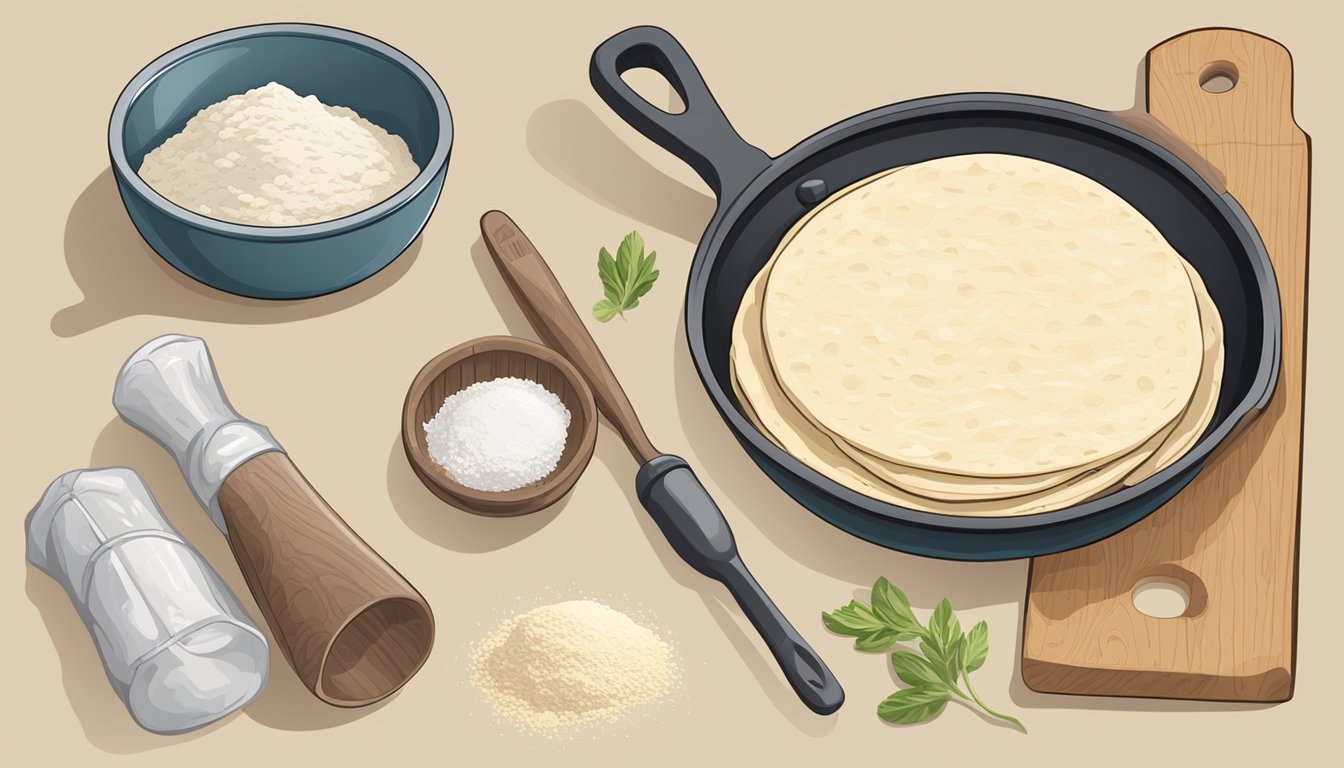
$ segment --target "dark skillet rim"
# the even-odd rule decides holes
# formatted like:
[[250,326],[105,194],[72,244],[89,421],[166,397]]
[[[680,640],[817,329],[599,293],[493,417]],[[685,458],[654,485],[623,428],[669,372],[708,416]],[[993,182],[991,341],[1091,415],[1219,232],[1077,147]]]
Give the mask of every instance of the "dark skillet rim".
[[[382,219],[408,204],[426,190],[447,163],[454,137],[451,112],[443,91],[426,69],[400,50],[375,38],[339,27],[306,23],[271,23],[231,28],[195,38],[157,57],[138,72],[122,90],[113,108],[108,125],[108,146],[114,172],[140,197],[161,213],[194,228],[237,239],[269,241],[300,241],[328,237],[362,228]],[[268,36],[310,37],[343,43],[362,48],[403,69],[420,83],[432,101],[439,126],[438,139],[429,160],[412,180],[390,197],[373,206],[339,218],[312,224],[287,226],[258,226],[237,224],[205,216],[182,207],[162,196],[147,184],[129,164],[124,141],[125,121],[131,105],[149,85],[171,68],[220,44]]]
[[[1149,496],[1205,460],[1239,425],[1267,405],[1278,381],[1281,340],[1281,308],[1276,278],[1268,253],[1252,221],[1232,195],[1218,192],[1183,160],[1153,141],[1124,127],[1109,113],[1066,101],[1011,93],[976,92],[942,95],[897,103],[865,112],[815,133],[775,159],[732,200],[721,200],[695,255],[687,285],[685,315],[687,339],[698,374],[713,403],[737,435],[782,470],[831,497],[877,519],[948,531],[983,532],[1041,529],[1100,516]],[[1260,292],[1264,333],[1256,375],[1246,395],[1225,418],[1208,428],[1193,448],[1173,464],[1136,485],[1084,503],[1049,512],[1003,517],[952,516],[914,510],[872,499],[824,477],[765,438],[733,404],[732,396],[721,388],[712,373],[704,343],[703,309],[713,261],[726,255],[721,250],[727,234],[747,206],[767,188],[805,158],[860,133],[903,119],[969,111],[1025,114],[1039,118],[1052,118],[1101,133],[1148,153],[1180,175],[1226,218],[1251,262]]]

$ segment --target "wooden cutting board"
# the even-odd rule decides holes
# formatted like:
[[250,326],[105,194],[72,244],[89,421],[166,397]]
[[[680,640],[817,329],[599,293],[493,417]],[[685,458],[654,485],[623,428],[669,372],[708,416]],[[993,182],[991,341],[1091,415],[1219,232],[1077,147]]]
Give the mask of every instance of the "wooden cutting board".
[[[1234,29],[1204,29],[1177,36],[1150,50],[1146,59],[1146,110],[1226,175],[1227,187],[1252,217],[1270,253],[1281,293],[1283,317],[1282,367],[1276,393],[1261,417],[1219,452],[1194,482],[1164,507],[1131,528],[1089,547],[1032,560],[1029,578],[1022,656],[1023,681],[1033,690],[1054,693],[1273,702],[1291,698],[1294,675],[1297,551],[1305,359],[1310,145],[1292,117],[1292,62],[1288,50],[1273,40]],[[1181,616],[1156,619],[1137,610],[1131,597],[1136,585],[1155,582],[1177,583],[1189,596],[1189,606]],[[1205,90],[1200,83],[1220,73],[1236,83],[1222,94]]]

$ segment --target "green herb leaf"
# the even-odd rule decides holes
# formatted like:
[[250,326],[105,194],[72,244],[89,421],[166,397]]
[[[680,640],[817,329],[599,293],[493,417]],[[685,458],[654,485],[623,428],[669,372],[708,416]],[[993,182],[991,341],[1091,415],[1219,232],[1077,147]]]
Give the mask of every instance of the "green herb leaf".
[[946,649],[950,649],[962,638],[962,631],[959,621],[953,612],[950,602],[945,598],[938,604],[929,620],[928,635],[939,646]]
[[970,631],[962,650],[962,657],[961,661],[963,672],[967,673],[972,672],[980,668],[986,660],[988,652],[988,629],[986,621],[980,621]]
[[912,638],[923,633],[923,627],[915,617],[905,594],[893,585],[884,577],[880,577],[874,584],[871,595],[873,611],[879,617],[891,628],[904,634],[910,634]]
[[896,643],[900,641],[899,635],[891,630],[884,629],[877,632],[857,638],[855,642],[855,649],[866,652],[881,652],[886,650]]
[[593,310],[594,317],[601,322],[607,322],[617,315],[624,316],[624,311],[638,307],[640,297],[649,293],[660,272],[655,268],[656,252],[644,254],[645,245],[642,236],[636,231],[628,234],[620,243],[615,258],[604,248],[599,249],[598,270],[603,288],[604,300],[597,303]]
[[960,676],[959,647],[955,644],[950,648],[939,645],[925,638],[919,645],[921,651],[937,674],[938,678],[948,685],[955,687]]
[[947,689],[940,687],[912,687],[894,692],[878,705],[877,710],[878,716],[885,721],[897,724],[915,724],[929,721],[937,717],[945,708],[951,696]]
[[608,299],[603,299],[596,303],[593,308],[593,314],[595,318],[601,322],[606,322],[610,320],[618,314],[620,310],[615,303]]
[[920,648],[942,680],[950,686],[956,686],[961,673],[960,655],[963,636],[959,621],[954,615],[949,601],[944,599],[937,606],[929,620],[928,630],[921,639]]
[[616,276],[616,265],[614,259],[604,246],[599,252],[599,275],[603,285],[604,297],[614,305],[620,302],[621,288]]
[[855,649],[867,652],[884,651],[895,643],[912,637],[888,626],[874,611],[871,607],[854,599],[849,605],[841,607],[830,613],[823,613],[823,621],[828,629],[839,634],[855,637]]
[[837,609],[829,613],[823,613],[823,620],[828,629],[839,634],[858,637],[885,629],[885,625],[875,614],[870,607],[856,600],[852,600],[848,605]]
[[899,679],[907,685],[946,688],[946,682],[939,670],[935,669],[928,659],[912,651],[896,651],[891,656],[892,665]]
[[948,599],[944,599],[934,609],[926,627],[915,617],[905,594],[884,578],[878,578],[873,587],[871,605],[856,600],[822,616],[825,625],[833,632],[855,638],[855,648],[864,651],[883,651],[900,642],[918,639],[919,652],[906,648],[897,649],[890,657],[893,669],[900,680],[912,687],[896,691],[878,706],[878,715],[888,722],[905,724],[925,722],[938,716],[953,697],[968,707],[977,707],[988,715],[1027,731],[1016,718],[997,712],[984,703],[972,685],[969,674],[984,665],[988,654],[988,626],[981,620],[966,634]]

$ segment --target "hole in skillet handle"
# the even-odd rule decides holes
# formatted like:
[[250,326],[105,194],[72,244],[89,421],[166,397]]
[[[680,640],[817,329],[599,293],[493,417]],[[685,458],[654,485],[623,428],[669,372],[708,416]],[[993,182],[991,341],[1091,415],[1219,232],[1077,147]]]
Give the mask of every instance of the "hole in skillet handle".
[[621,78],[635,93],[660,110],[670,115],[678,115],[684,113],[686,109],[685,101],[678,87],[658,71],[647,67],[634,67],[622,73]]
[[[689,103],[686,86],[678,71],[678,67],[664,49],[652,43],[641,43],[621,51],[615,58],[616,72],[631,90],[634,94],[666,114],[681,114],[685,112]],[[659,78],[664,80],[676,95],[681,107],[674,110],[657,107],[657,99],[650,98],[635,87],[635,83],[646,84]],[[630,75],[634,74],[633,83]]]

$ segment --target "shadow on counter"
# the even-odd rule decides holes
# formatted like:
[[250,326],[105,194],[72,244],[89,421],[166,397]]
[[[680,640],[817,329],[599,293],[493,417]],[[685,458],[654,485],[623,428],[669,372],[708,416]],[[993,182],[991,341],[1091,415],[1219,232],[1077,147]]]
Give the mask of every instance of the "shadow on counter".
[[517,301],[512,295],[499,269],[495,264],[482,237],[478,234],[469,250],[473,264],[494,306],[500,314],[510,335],[542,343]]
[[64,233],[65,260],[72,279],[84,294],[81,302],[58,310],[51,318],[50,329],[59,337],[74,337],[126,317],[149,315],[241,324],[281,323],[321,316],[348,308],[382,292],[408,271],[418,257],[423,237],[417,238],[406,251],[381,271],[352,287],[324,296],[294,301],[272,301],[242,297],[212,289],[177,271],[154,252],[139,236],[123,206],[111,169],[105,169],[82,191],[69,212]]
[[568,99],[547,103],[533,112],[526,129],[526,141],[533,158],[550,173],[593,201],[638,221],[691,242],[699,239],[715,209],[713,198],[668,176],[652,165],[618,136],[582,101]]
[[[291,731],[321,730],[356,720],[381,708],[396,695],[375,704],[354,710],[326,705],[305,688],[286,661],[248,589],[227,542],[194,497],[172,458],[157,444],[119,419],[113,419],[100,431],[92,446],[88,467],[129,466],[141,475],[168,520],[220,575],[267,638],[272,652],[266,689],[243,710],[244,715],[269,728]],[[96,648],[81,618],[60,586],[36,569],[29,566],[25,587],[26,595],[39,612],[62,664],[62,680],[67,696],[90,744],[115,755],[138,753],[195,739],[219,728],[238,717],[237,713],[199,730],[174,736],[152,735],[134,723],[106,679]]]

